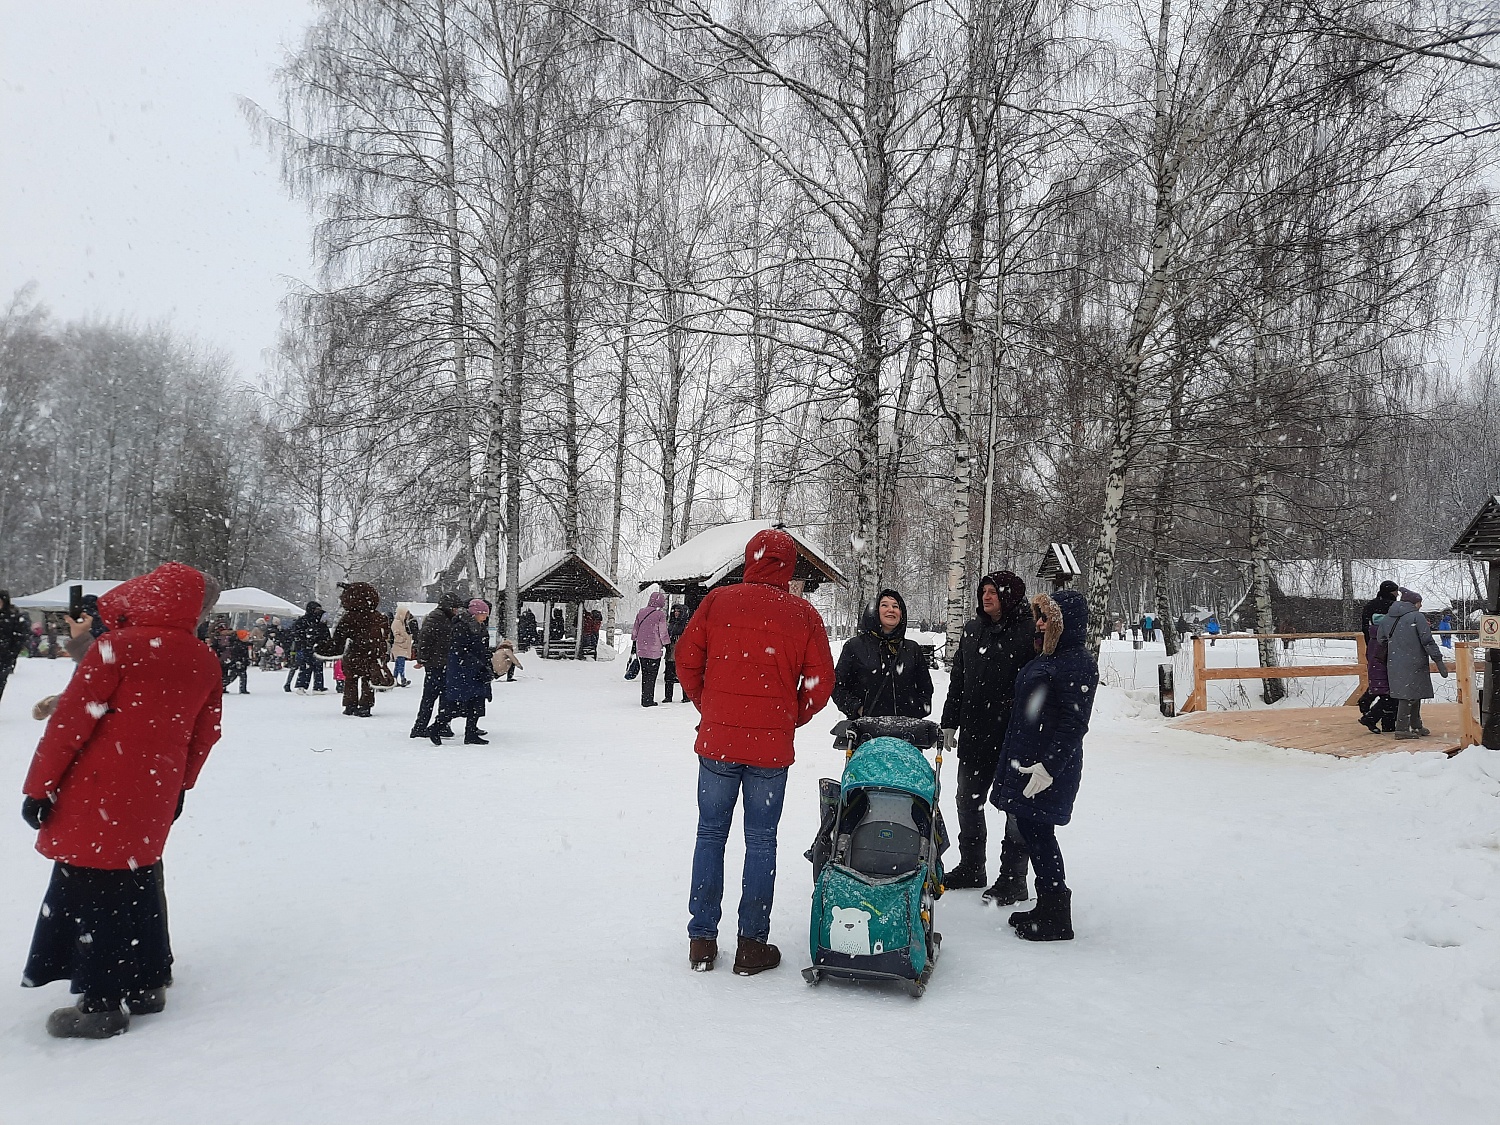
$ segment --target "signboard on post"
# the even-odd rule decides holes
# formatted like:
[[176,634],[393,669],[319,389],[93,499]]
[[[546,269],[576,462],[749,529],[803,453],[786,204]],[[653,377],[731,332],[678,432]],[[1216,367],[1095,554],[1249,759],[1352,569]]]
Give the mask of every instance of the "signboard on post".
[[1485,614],[1481,617],[1478,638],[1478,643],[1481,647],[1492,648],[1500,648],[1500,615]]

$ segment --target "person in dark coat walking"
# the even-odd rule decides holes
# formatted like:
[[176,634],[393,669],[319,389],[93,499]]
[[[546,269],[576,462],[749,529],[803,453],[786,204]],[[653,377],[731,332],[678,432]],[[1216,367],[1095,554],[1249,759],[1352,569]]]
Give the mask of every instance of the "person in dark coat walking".
[[1097,664],[1086,648],[1088,621],[1087,602],[1080,592],[1063,588],[1051,596],[1037,595],[1030,599],[1041,644],[1040,653],[1022,669],[1015,683],[1014,705],[991,800],[996,807],[1014,815],[1037,875],[1035,909],[1010,914],[1009,923],[1021,938],[1034,941],[1070,940],[1074,936],[1071,924],[1071,895],[1054,829],[1069,822],[1081,778],[1084,737],[1088,729],[1099,680]]
[[389,687],[392,681],[385,663],[392,633],[385,616],[378,611],[379,592],[368,583],[355,582],[344,585],[339,599],[344,612],[319,655],[341,660],[344,679],[343,695],[344,715],[356,717],[371,717],[374,700],[374,685]]
[[161,858],[170,830],[220,733],[221,689],[218,663],[194,632],[218,597],[219,586],[194,568],[174,562],[123,583],[99,598],[98,614],[109,630],[87,651],[60,697],[34,755],[24,783],[23,819],[37,832],[36,850],[55,862],[21,982],[28,988],[68,979],[79,1003],[52,1012],[46,1027],[52,1037],[106,1038],[126,1031],[133,1016],[163,1011],[172,963]]
[[[488,623],[490,607],[484,600],[475,598],[468,603],[467,611],[459,611],[452,621],[442,695],[442,714],[466,719],[464,744],[487,745],[488,741],[478,726],[478,719],[486,713],[486,704],[492,697],[492,682],[495,677],[489,644]],[[433,745],[441,745],[442,736],[435,730],[429,735]]]
[[[455,615],[463,603],[455,593],[443,593],[437,608],[423,620],[415,642],[415,667],[424,668],[423,692],[410,738],[428,738],[435,733],[442,737],[452,737],[453,733],[440,703],[446,672],[450,639]],[[434,706],[438,706],[436,720],[431,719]]]
[[322,693],[326,691],[324,682],[323,663],[318,654],[318,649],[326,646],[331,640],[331,633],[325,621],[323,608],[319,602],[311,601],[306,604],[304,615],[296,620],[292,628],[295,647],[297,671],[295,690],[298,694],[307,694],[310,681],[315,692]]
[[866,716],[899,716],[922,719],[930,713],[933,687],[927,662],[919,646],[905,637],[907,612],[903,597],[893,589],[882,589],[876,600],[865,607],[860,619],[858,633],[844,644],[837,665],[832,702],[848,719]]
[[[1386,693],[1374,691],[1375,679],[1385,682],[1383,649],[1378,661],[1372,650],[1374,620],[1377,615],[1384,616],[1399,597],[1399,586],[1395,581],[1385,580],[1380,584],[1376,596],[1365,603],[1362,609],[1360,631],[1367,640],[1366,656],[1368,687],[1357,702],[1362,716],[1361,722],[1374,729],[1365,719],[1379,698]],[[1376,667],[1377,662],[1382,666],[1377,673]]]
[[[676,668],[676,645],[686,628],[689,620],[689,614],[685,605],[680,604],[672,607],[668,617],[668,632],[669,640],[663,655],[664,685],[664,702],[674,702],[674,689],[678,683]],[[687,702],[686,695],[682,701]]]
[[[950,889],[984,888],[987,881],[986,857],[987,829],[984,803],[994,778],[1011,713],[1016,675],[1034,655],[1032,615],[1025,601],[1025,582],[1012,572],[1004,571],[980,579],[976,617],[966,623],[951,670],[949,687],[941,717],[946,749],[956,748],[959,760],[955,793],[959,831],[960,863],[945,875],[944,886]],[[1003,906],[1026,898],[1027,853],[1016,825],[1008,816],[1000,861],[1000,875],[985,897]]]
[[2,697],[9,677],[14,670],[19,655],[27,646],[31,636],[31,626],[29,618],[23,611],[13,605],[8,590],[0,590],[0,697]]
[[1377,628],[1377,636],[1387,647],[1386,666],[1390,694],[1398,703],[1395,727],[1397,739],[1413,739],[1430,735],[1430,730],[1423,725],[1420,712],[1421,700],[1434,698],[1428,661],[1435,663],[1444,679],[1449,675],[1441,648],[1435,641],[1425,614],[1420,612],[1421,595],[1402,588],[1400,601],[1394,603]]

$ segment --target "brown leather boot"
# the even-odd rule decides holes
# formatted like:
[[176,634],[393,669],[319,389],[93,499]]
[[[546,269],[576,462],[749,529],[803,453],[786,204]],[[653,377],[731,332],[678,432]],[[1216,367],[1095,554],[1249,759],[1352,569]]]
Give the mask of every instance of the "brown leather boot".
[[781,956],[777,946],[742,936],[738,940],[738,946],[733,971],[735,975],[750,976],[776,967],[780,964]]
[[696,939],[690,939],[690,965],[694,972],[704,972],[711,971],[714,967],[717,955],[717,943],[715,939]]

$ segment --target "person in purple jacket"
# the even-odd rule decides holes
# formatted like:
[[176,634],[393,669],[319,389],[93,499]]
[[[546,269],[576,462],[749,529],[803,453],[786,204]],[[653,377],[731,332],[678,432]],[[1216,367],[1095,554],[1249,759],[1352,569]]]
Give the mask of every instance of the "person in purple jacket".
[[641,704],[644,708],[659,705],[654,697],[656,683],[663,656],[671,639],[666,611],[666,595],[659,590],[650,595],[647,606],[638,612],[633,625],[632,634],[640,666]]

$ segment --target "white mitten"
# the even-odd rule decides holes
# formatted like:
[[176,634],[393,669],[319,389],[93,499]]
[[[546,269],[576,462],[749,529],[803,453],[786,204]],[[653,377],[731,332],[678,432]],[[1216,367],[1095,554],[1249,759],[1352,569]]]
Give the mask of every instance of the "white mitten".
[[1029,799],[1033,798],[1051,786],[1054,780],[1041,763],[1027,766],[1017,766],[1019,771],[1031,775],[1023,790],[1023,796]]
[[943,748],[945,752],[952,752],[956,746],[957,732],[956,728],[942,728]]

